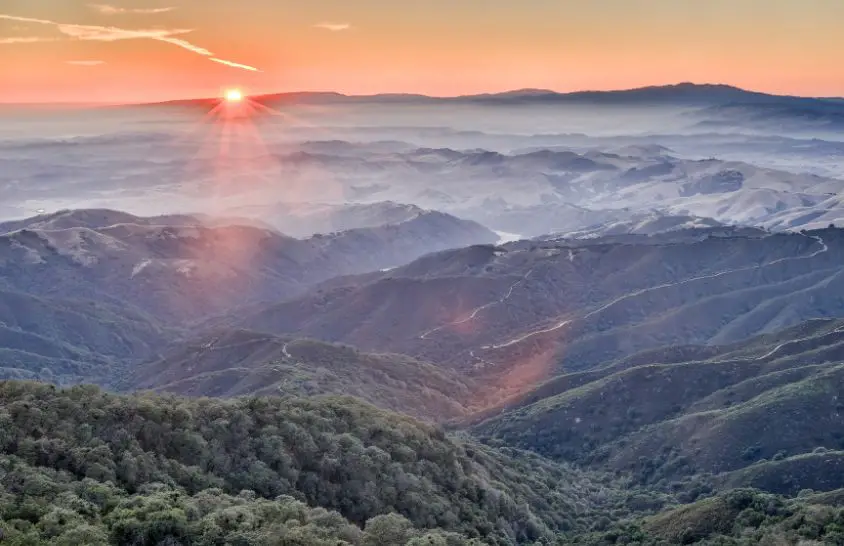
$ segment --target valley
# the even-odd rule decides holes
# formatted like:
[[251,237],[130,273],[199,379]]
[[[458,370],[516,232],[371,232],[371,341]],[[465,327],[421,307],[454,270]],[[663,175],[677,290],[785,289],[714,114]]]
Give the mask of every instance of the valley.
[[50,135],[23,114],[0,132],[0,541],[12,544],[294,544],[324,546],[453,546],[842,544],[844,523],[844,229],[842,149],[832,132],[840,125],[840,101],[769,95],[723,86],[683,84],[615,92],[558,93],[533,90],[444,98],[415,95],[363,96],[311,93],[254,97],[256,111],[277,108],[285,114],[226,122],[201,138],[196,116],[215,101],[193,100],[92,110],[91,121],[56,112]]
[[[583,369],[651,347],[675,343],[710,342],[723,343],[791,325],[804,319],[834,315],[837,305],[836,282],[840,283],[839,257],[843,240],[837,230],[790,234],[721,235],[718,231],[690,230],[661,242],[642,235],[619,242],[601,240],[517,242],[495,247],[475,247],[432,255],[380,275],[345,281],[343,286],[318,288],[298,298],[263,309],[241,323],[246,327],[269,332],[301,335],[350,344],[370,350],[387,350],[444,362],[462,369],[471,369],[480,360],[517,368],[519,359],[546,353],[550,372]],[[828,303],[820,302],[809,309],[800,303],[804,295],[824,292]],[[413,308],[413,322],[391,323],[391,317],[405,314]],[[718,304],[720,316],[714,321],[702,310]]]

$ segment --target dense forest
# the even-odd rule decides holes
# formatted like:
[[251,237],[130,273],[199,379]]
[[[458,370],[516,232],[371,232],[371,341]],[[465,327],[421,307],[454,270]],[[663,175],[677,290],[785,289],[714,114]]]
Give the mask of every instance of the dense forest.
[[480,544],[456,533],[417,530],[408,519],[393,513],[370,518],[362,529],[334,511],[310,507],[290,496],[281,496],[272,500],[263,499],[248,491],[232,496],[215,487],[190,495],[180,488],[158,484],[145,485],[137,493],[131,494],[110,482],[102,482],[88,478],[78,479],[72,473],[31,466],[16,457],[1,457],[0,474],[4,492],[0,497],[0,518],[3,545],[38,545],[97,546],[109,544],[160,545],[269,545],[273,544],[327,546],[350,545],[437,544],[442,546]]
[[843,492],[816,493],[804,491],[794,499],[750,489],[727,490],[683,505],[673,495],[636,486],[626,479],[583,470],[511,448],[492,448],[406,416],[386,411],[349,397],[248,397],[222,400],[151,394],[115,396],[88,385],[62,389],[41,383],[0,381],[0,536],[4,545],[178,545],[411,546],[617,544],[659,545],[844,544]]
[[[2,478],[6,495],[1,516],[6,535],[52,540],[63,533],[53,521],[88,521],[92,532],[119,543],[158,544],[167,537],[180,544],[205,536],[205,526],[234,511],[249,513],[256,531],[287,525],[284,514],[293,511],[299,526],[311,522],[323,535],[354,544],[388,544],[366,537],[366,530],[373,525],[405,528],[409,538],[434,528],[491,544],[531,543],[563,532],[589,529],[599,514],[609,513],[616,519],[630,515],[635,505],[662,506],[662,496],[623,490],[608,478],[511,450],[497,450],[445,434],[440,428],[345,397],[194,399],[148,394],[117,397],[86,385],[62,390],[50,385],[10,381],[0,383],[0,452],[5,453]],[[209,532],[208,545],[240,530],[226,526]],[[312,512],[296,502],[338,513]],[[364,535],[347,535],[351,525],[363,530]],[[459,540],[450,534],[446,544]]]

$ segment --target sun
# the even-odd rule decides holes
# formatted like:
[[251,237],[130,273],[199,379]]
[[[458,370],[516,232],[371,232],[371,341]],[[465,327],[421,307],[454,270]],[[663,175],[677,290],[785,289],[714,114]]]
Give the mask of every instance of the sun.
[[243,94],[240,89],[229,89],[225,91],[224,97],[227,102],[235,103],[240,102],[244,99]]

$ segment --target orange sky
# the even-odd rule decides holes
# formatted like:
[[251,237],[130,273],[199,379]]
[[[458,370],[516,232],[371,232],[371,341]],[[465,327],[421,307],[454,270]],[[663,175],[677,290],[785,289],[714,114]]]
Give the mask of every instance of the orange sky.
[[[844,97],[844,66],[839,57],[844,48],[844,0],[307,0],[117,0],[88,3],[76,0],[1,0],[0,13],[0,102],[41,101],[147,101],[218,94],[222,88],[239,86],[250,92],[333,90],[347,93],[410,92],[450,95],[531,87],[561,90],[612,89],[685,81],[724,83],[770,92]],[[210,58],[255,67],[257,71],[223,65]]]

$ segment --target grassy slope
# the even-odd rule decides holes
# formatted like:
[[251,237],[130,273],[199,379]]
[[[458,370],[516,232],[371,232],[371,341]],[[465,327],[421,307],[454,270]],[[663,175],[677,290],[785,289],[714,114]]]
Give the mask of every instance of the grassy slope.
[[[464,419],[477,434],[492,441],[516,445],[559,459],[604,464],[618,470],[630,470],[647,480],[736,471],[763,459],[795,457],[818,448],[841,449],[844,427],[838,415],[844,406],[837,397],[844,383],[844,365],[837,364],[844,356],[844,333],[835,331],[842,324],[832,321],[815,321],[787,332],[704,352],[709,360],[682,362],[683,355],[697,356],[702,352],[688,349],[663,353],[673,363],[640,365],[645,359],[636,356],[599,370],[557,378],[499,409]],[[784,492],[786,485],[737,473],[724,482],[734,486],[748,484]],[[824,489],[839,487],[835,481],[808,476],[812,468],[821,473],[821,464],[803,466],[791,488],[806,484],[825,484]],[[662,353],[648,351],[650,358]]]
[[135,389],[150,389],[194,396],[287,395],[343,394],[359,397],[381,407],[432,420],[442,420],[466,414],[471,408],[467,406],[472,389],[471,380],[435,366],[403,355],[364,353],[353,348],[308,340],[289,340],[269,335],[242,330],[231,330],[202,338],[189,344],[181,345],[166,354],[159,360],[136,367],[125,386]]
[[841,490],[825,497],[808,495],[795,499],[788,499],[750,489],[738,489],[688,505],[670,509],[651,517],[636,521],[619,523],[601,532],[575,536],[568,544],[603,546],[615,544],[637,544],[643,546],[665,546],[683,544],[697,544],[703,546],[791,545],[844,544],[844,508],[840,507]]

